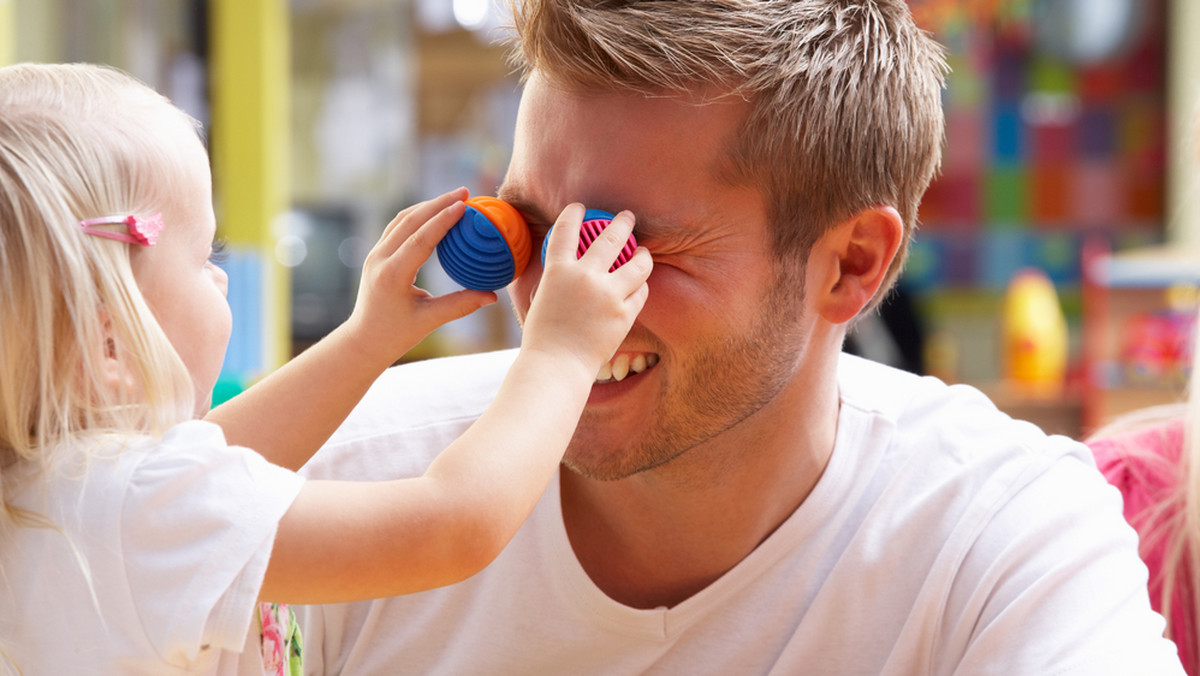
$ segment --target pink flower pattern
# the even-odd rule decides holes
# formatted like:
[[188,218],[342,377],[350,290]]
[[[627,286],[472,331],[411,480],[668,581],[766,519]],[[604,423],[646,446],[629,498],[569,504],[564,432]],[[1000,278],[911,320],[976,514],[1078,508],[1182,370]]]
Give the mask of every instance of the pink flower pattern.
[[152,246],[156,244],[158,236],[164,228],[164,222],[161,213],[157,213],[153,215],[145,218],[139,218],[135,216],[129,216],[126,221],[128,225],[130,234],[140,243],[147,246]]
[[[79,224],[83,232],[113,240],[149,246],[155,245],[159,236],[164,228],[164,223],[161,213],[157,213],[142,219],[135,215],[102,217],[80,220]],[[96,227],[103,225],[123,225],[127,228],[125,233]]]
[[302,650],[302,637],[294,614],[287,604],[259,603],[258,614],[260,630],[260,643],[264,672],[268,676],[303,676]]

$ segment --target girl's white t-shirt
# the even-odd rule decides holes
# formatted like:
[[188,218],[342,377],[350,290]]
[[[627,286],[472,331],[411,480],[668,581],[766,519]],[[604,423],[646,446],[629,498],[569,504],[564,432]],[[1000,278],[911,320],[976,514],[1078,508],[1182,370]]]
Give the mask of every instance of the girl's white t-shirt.
[[227,445],[222,430],[209,422],[189,421],[173,428],[160,439],[142,438],[116,443],[88,461],[78,449],[63,449],[53,471],[44,476],[27,476],[10,502],[44,520],[47,527],[5,527],[0,533],[0,661],[27,674],[217,674],[262,673],[261,657],[253,652],[241,657],[279,521],[301,489],[304,479],[250,450]]

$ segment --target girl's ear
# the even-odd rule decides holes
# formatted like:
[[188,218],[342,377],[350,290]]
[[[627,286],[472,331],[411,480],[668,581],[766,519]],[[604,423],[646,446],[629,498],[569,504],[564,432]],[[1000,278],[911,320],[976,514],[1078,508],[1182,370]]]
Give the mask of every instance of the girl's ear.
[[819,288],[818,311],[830,323],[843,324],[853,320],[872,299],[880,288],[904,236],[903,223],[895,208],[888,206],[878,206],[861,211],[832,229],[818,243],[823,264]]
[[103,343],[101,347],[101,373],[104,383],[114,390],[128,394],[134,394],[137,390],[136,381],[120,357],[118,346],[113,334],[111,320],[105,312],[103,320]]

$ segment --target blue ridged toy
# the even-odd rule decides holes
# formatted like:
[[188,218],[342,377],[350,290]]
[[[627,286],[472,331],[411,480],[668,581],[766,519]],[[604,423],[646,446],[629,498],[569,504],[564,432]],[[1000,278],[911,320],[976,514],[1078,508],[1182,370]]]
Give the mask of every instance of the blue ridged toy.
[[494,291],[505,286],[522,273],[527,265],[531,248],[531,238],[527,224],[514,207],[494,197],[476,197],[466,200],[467,210],[437,246],[438,259],[444,270],[455,282],[468,289]]

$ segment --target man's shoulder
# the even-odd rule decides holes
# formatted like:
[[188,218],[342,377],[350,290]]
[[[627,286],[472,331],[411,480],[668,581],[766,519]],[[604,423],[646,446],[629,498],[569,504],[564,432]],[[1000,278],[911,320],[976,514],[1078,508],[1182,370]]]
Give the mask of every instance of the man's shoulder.
[[375,434],[382,428],[419,426],[464,415],[477,415],[494,397],[499,385],[516,355],[516,349],[422,360],[390,368],[376,381],[337,433],[340,438],[358,433]]
[[843,353],[839,362],[839,389],[843,403],[892,419],[910,418],[932,409],[936,412],[948,407],[978,407],[999,413],[992,402],[982,392],[971,386],[959,384],[948,384],[933,376],[922,376],[857,356]]
[[887,423],[893,430],[892,443],[895,451],[903,452],[906,447],[913,452],[937,453],[971,465],[989,456],[994,463],[1003,456],[1010,460],[1023,457],[1044,462],[1064,456],[1077,456],[1091,465],[1091,455],[1081,442],[1061,436],[1050,436],[1031,422],[1013,418],[1002,411],[982,392],[971,386],[960,384],[951,385],[931,376],[920,376],[850,355],[843,355],[839,365],[839,388],[843,406],[851,406]]
[[392,367],[380,376],[360,402],[326,444],[301,472],[313,478],[378,479],[419,474],[431,460],[473,422],[491,402],[517,353],[515,349],[424,360]]

